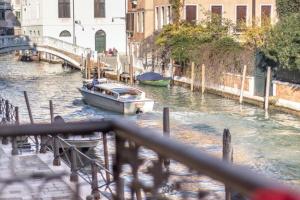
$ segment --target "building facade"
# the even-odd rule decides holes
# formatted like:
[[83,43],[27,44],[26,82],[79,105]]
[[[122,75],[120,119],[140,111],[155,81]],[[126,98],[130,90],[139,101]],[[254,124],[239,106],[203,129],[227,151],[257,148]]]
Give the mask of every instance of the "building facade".
[[32,36],[30,37],[41,36],[48,36],[79,45],[100,52],[108,51],[110,49],[116,48],[121,54],[126,52],[126,22],[125,24],[126,5],[123,0],[52,0],[48,1],[42,0],[22,0],[22,34]]
[[0,35],[9,35],[20,34],[20,19],[21,15],[20,12],[20,0],[0,0]]
[[128,50],[131,55],[133,55],[133,62],[135,67],[143,67],[142,59],[138,58],[146,56],[141,54],[141,48],[143,45],[143,41],[152,36],[154,29],[154,11],[153,0],[129,0],[127,3],[128,9],[126,17],[127,25],[127,33],[129,41],[128,44]]
[[[277,22],[276,5],[276,0],[212,0],[208,1],[202,0],[184,0],[183,5],[181,11],[181,19],[193,23],[197,23],[204,19],[211,14],[218,15],[224,18],[228,19],[232,22],[237,25],[241,24],[249,26],[253,24],[260,25],[267,23],[275,24]],[[155,12],[155,30],[159,30],[165,25],[169,23],[172,18],[172,10],[170,10],[170,6],[169,0],[154,0]]]

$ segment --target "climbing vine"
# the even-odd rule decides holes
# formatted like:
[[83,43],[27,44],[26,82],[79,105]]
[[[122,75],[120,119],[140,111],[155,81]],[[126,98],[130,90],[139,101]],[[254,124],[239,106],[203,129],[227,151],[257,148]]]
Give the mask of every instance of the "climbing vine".
[[170,3],[172,8],[173,22],[174,24],[178,25],[180,21],[180,12],[183,5],[182,0],[169,0],[169,4]]

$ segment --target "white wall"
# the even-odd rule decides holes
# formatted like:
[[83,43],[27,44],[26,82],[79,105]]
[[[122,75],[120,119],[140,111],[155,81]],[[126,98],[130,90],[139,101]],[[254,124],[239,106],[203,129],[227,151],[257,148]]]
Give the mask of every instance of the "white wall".
[[[114,47],[121,53],[125,53],[126,49],[126,36],[125,19],[125,1],[123,0],[106,0],[106,18],[94,18],[94,0],[75,0],[75,20],[81,21],[81,26],[76,24],[75,26],[76,40],[77,45],[95,50],[95,34],[98,30],[102,30],[106,32],[106,46],[107,50]],[[33,29],[39,30],[43,36],[49,36],[69,42],[73,42],[73,25],[72,0],[71,1],[71,18],[58,18],[58,0],[30,0],[30,4],[27,0],[27,10],[23,19],[23,30],[25,30],[27,35]],[[60,38],[59,35],[63,30],[67,30],[71,33],[72,37],[65,38],[67,37]],[[35,25],[42,25],[42,29],[40,31],[40,27]],[[124,19],[117,19],[120,17],[124,18]],[[114,23],[112,20],[115,16]],[[37,5],[39,5],[39,9],[37,9]]]

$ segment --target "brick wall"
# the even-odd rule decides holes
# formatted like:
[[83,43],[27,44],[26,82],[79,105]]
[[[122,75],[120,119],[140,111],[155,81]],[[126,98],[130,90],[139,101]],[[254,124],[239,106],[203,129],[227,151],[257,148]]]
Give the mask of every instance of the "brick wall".
[[282,99],[295,102],[300,103],[300,85],[298,84],[293,84],[285,82],[275,81],[274,82],[274,96],[279,99]]

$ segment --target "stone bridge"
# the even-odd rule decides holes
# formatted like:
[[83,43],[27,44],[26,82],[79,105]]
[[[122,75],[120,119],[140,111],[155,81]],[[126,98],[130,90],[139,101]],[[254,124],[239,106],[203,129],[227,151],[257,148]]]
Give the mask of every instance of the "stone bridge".
[[92,60],[95,53],[89,49],[74,45],[70,43],[66,42],[50,37],[39,37],[17,36],[0,36],[0,53],[7,53],[18,50],[33,50],[48,53],[53,55],[62,59],[76,68],[81,70],[85,69],[82,63],[83,59],[87,57],[89,52],[92,56]]

